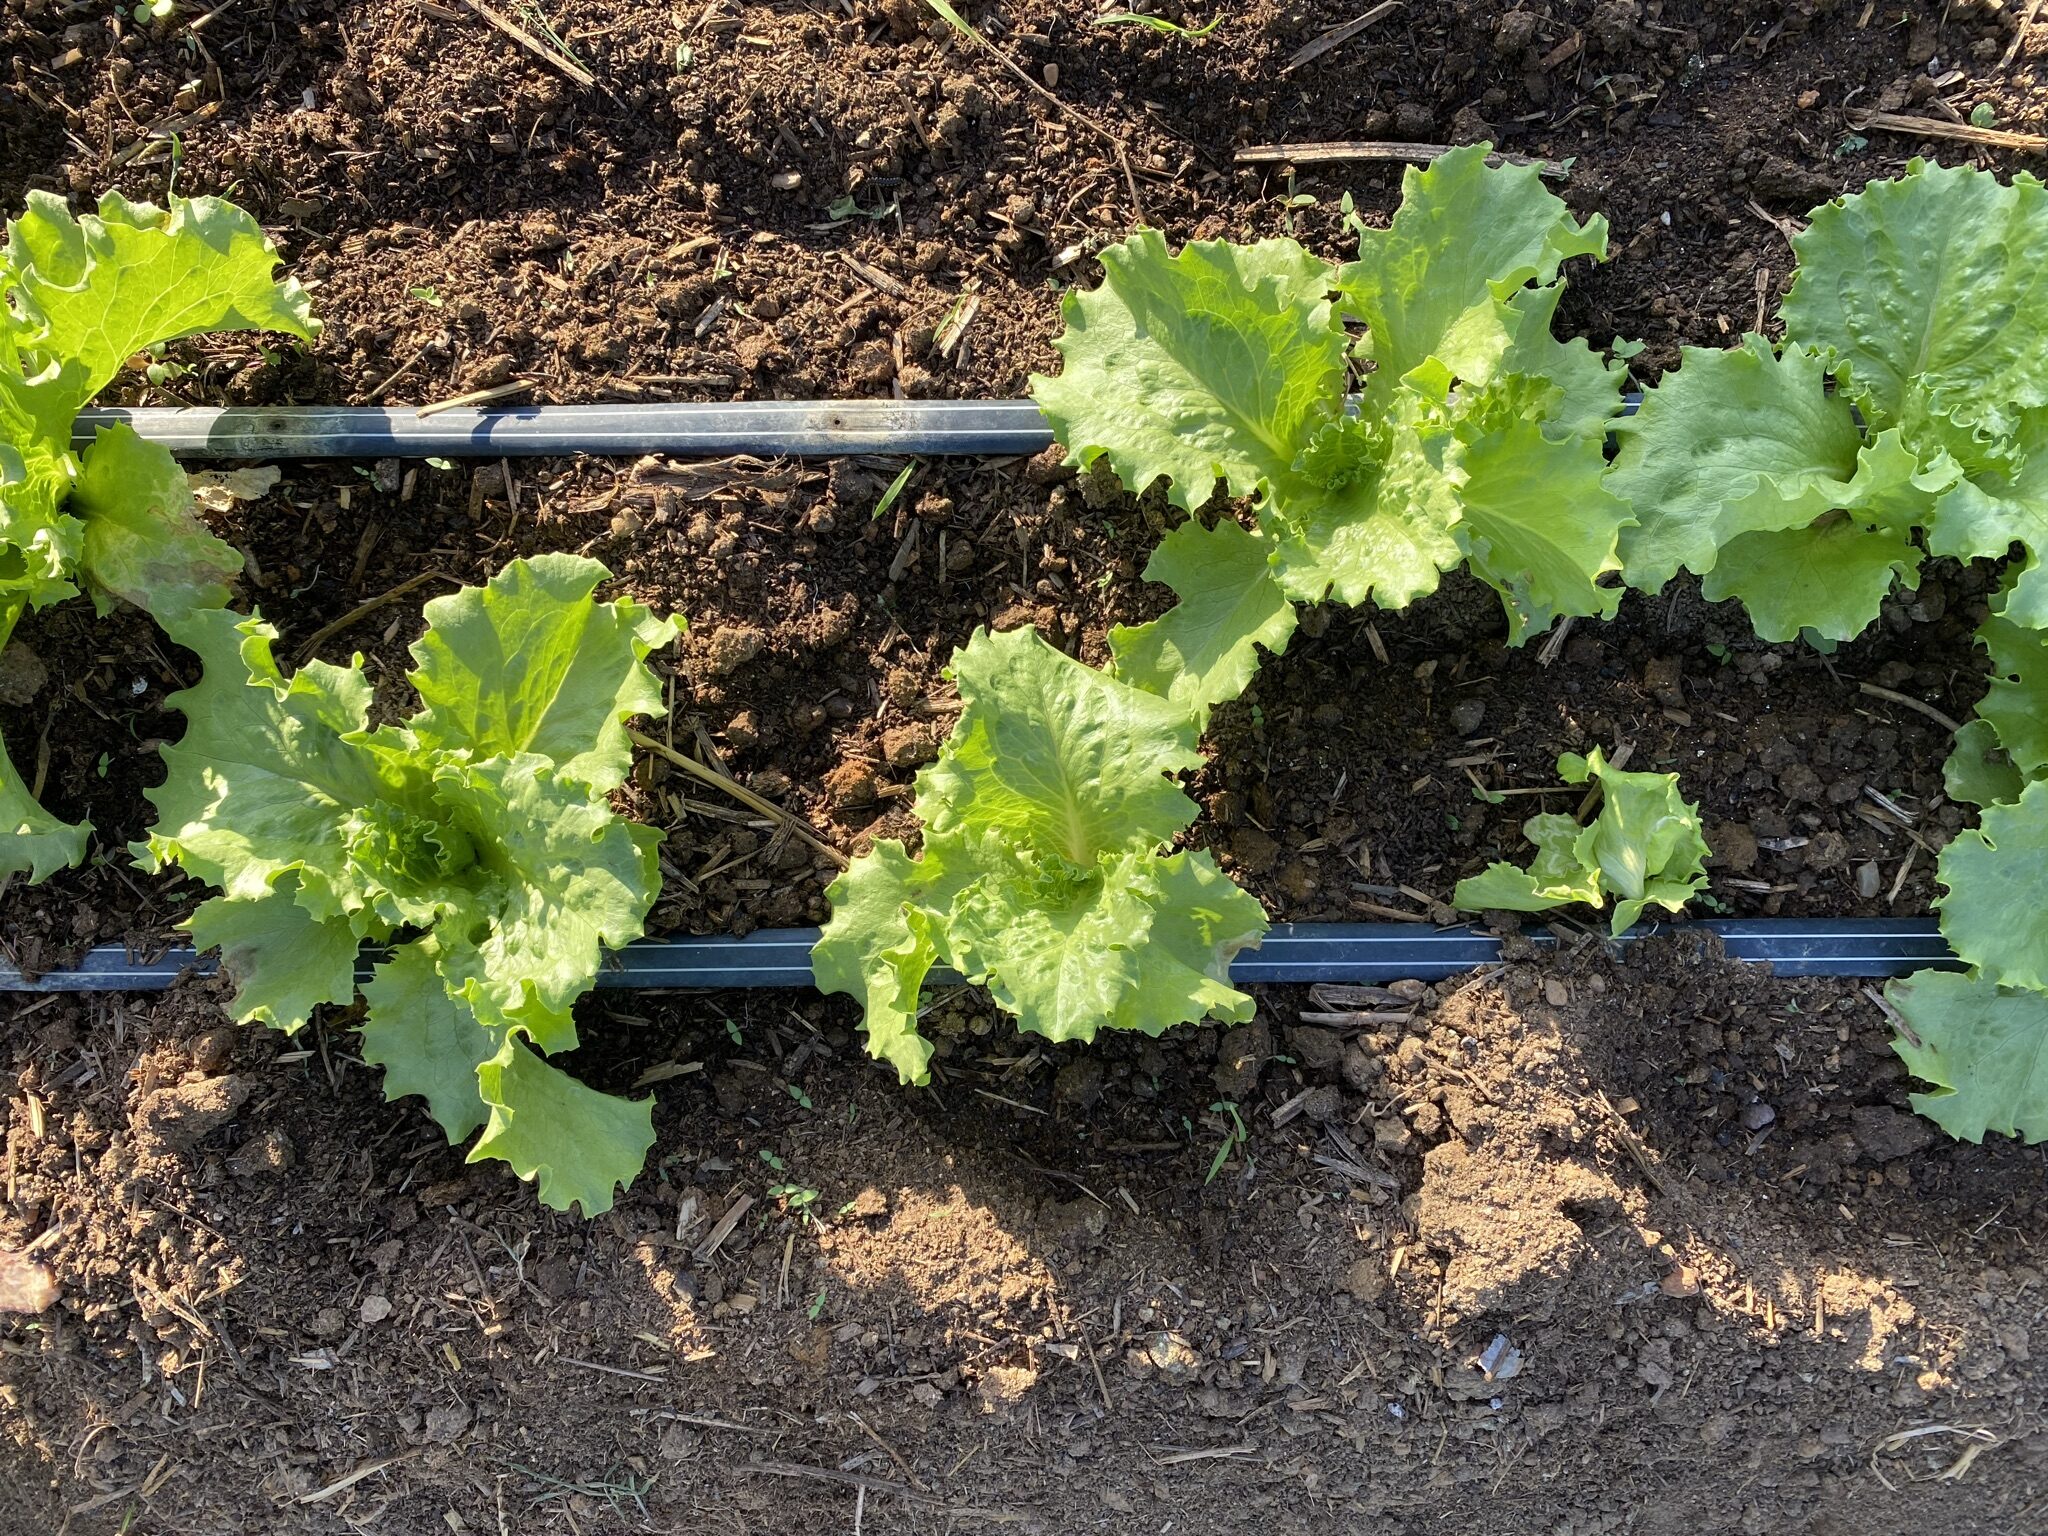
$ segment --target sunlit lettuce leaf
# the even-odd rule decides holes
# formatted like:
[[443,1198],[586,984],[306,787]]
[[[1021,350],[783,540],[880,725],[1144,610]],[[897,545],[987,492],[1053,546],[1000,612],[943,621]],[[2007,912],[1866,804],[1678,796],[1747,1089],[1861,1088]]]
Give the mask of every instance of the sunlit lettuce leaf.
[[1388,383],[1401,380],[1431,358],[1452,375],[1469,379],[1488,377],[1504,342],[1492,303],[1529,284],[1549,284],[1563,261],[1577,254],[1605,258],[1607,222],[1599,215],[1580,225],[1561,200],[1544,187],[1535,166],[1485,164],[1490,145],[1453,148],[1422,170],[1411,166],[1404,173],[1402,202],[1386,230],[1375,229],[1353,219],[1360,255],[1337,274],[1344,307],[1369,327],[1362,351]]
[[94,214],[75,219],[60,197],[31,190],[24,215],[9,223],[2,283],[10,283],[27,322],[16,339],[25,373],[74,361],[84,366],[74,410],[111,381],[131,356],[153,345],[201,333],[226,330],[271,330],[311,340],[319,333],[306,292],[295,280],[275,281],[279,254],[250,215],[216,197],[172,198],[168,211],[109,191]]
[[1310,432],[1342,404],[1345,338],[1330,316],[1331,269],[1290,240],[1267,240],[1243,247],[1220,241],[1193,242],[1172,256],[1157,231],[1143,230],[1099,254],[1105,279],[1093,292],[1070,292],[1062,305],[1067,328],[1056,344],[1065,359],[1060,376],[1032,378],[1033,394],[1073,463],[1085,465],[1104,455],[1122,482],[1135,491],[1164,475],[1174,503],[1191,509],[1208,501],[1219,478],[1238,496],[1285,472]]
[[1118,679],[1190,709],[1200,709],[1238,697],[1260,666],[1257,647],[1282,654],[1296,626],[1295,609],[1270,569],[1271,543],[1225,518],[1211,529],[1192,519],[1167,534],[1145,566],[1145,579],[1171,586],[1181,601],[1162,618],[1137,626],[1115,626],[1108,634]]
[[1982,170],[1934,165],[1915,159],[1901,178],[1871,182],[1860,192],[1814,210],[1809,226],[1793,240],[1798,263],[1796,279],[1781,307],[1788,344],[1818,349],[1874,430],[1909,421],[1916,390],[1931,411],[1996,434],[2008,431],[2018,411],[2048,404],[2048,187],[2023,171],[2008,185]]
[[1941,853],[1936,872],[1947,893],[1937,899],[1944,937],[1958,956],[2001,986],[2048,989],[2048,781],[2029,784],[2015,802],[1983,808],[1978,828],[1959,833]]
[[1200,765],[1193,713],[1085,666],[1051,647],[1030,627],[1004,633],[977,632],[952,658],[949,674],[958,685],[962,708],[953,733],[936,760],[919,773],[916,813],[931,833],[995,831],[1010,841],[1077,866],[1091,866],[1103,853],[1155,848],[1173,838],[1196,815],[1196,806],[1167,775]]
[[102,429],[83,456],[69,507],[84,523],[80,570],[99,610],[106,613],[117,597],[146,610],[168,626],[192,609],[224,607],[232,593],[231,582],[243,567],[242,555],[207,530],[194,512],[189,478],[166,447],[144,441],[126,423]]
[[[203,661],[201,683],[170,700],[189,720],[185,736],[165,752],[171,775],[153,792],[161,823],[143,853],[150,862],[175,863],[226,893],[201,907],[191,924],[196,943],[221,945],[239,1016],[293,1028],[318,1004],[351,996],[356,941],[410,939],[366,987],[365,1057],[386,1068],[390,1096],[421,1093],[452,1139],[486,1127],[473,1156],[501,1157],[538,1185],[545,1204],[607,1209],[615,1182],[631,1180],[648,1141],[648,1109],[583,1089],[532,1053],[574,1048],[573,1002],[590,988],[605,950],[637,938],[660,884],[657,831],[621,821],[588,777],[608,776],[622,718],[660,697],[643,657],[676,631],[632,604],[592,606],[588,595],[604,569],[555,562],[550,570],[519,569],[436,610],[417,652],[436,668],[431,686],[409,677],[430,707],[403,723],[366,729],[373,693],[361,667],[311,662],[287,678],[274,660],[275,630],[220,609],[188,612],[171,629]],[[537,662],[525,680],[499,647],[531,645]]]
[[[75,366],[32,382],[0,364],[0,582],[35,608],[75,595],[72,578],[84,533],[77,518],[61,510],[71,488],[74,464],[69,445],[76,380],[83,372]],[[8,330],[4,304],[0,304],[0,336]]]
[[1290,598],[1311,602],[1331,599],[1354,607],[1370,600],[1396,610],[1437,589],[1443,571],[1454,567],[1464,554],[1452,529],[1460,514],[1458,474],[1449,458],[1456,444],[1450,428],[1418,397],[1405,393],[1386,416],[1348,419],[1328,426],[1312,441],[1289,474],[1275,485],[1261,513],[1261,526],[1276,543],[1275,577]]
[[1912,1094],[1913,1107],[1955,1137],[1977,1143],[1992,1131],[2033,1143],[2048,1140],[2048,992],[2002,988],[1981,971],[1963,973],[1923,971],[1888,985],[1886,995],[1912,1034],[1898,1033],[1892,1045],[1913,1075],[1936,1086],[1933,1092]]
[[1472,572],[1500,592],[1509,621],[1508,644],[1517,646],[1532,634],[1543,634],[1560,615],[1612,617],[1623,589],[1600,585],[1599,577],[1620,568],[1616,539],[1629,518],[1629,507],[1604,489],[1605,456],[1600,438],[1586,434],[1553,441],[1539,418],[1523,416],[1461,443],[1458,453],[1462,515],[1455,531]]
[[424,707],[409,725],[421,744],[496,756],[535,753],[550,759],[561,773],[606,792],[621,783],[631,763],[624,719],[663,710],[660,684],[640,662],[680,633],[676,620],[660,619],[629,599],[599,604],[591,594],[609,572],[596,560],[555,552],[506,565],[484,588],[468,588],[425,604],[428,632],[413,645],[411,681]]
[[1193,819],[1196,808],[1168,776],[1198,763],[1193,711],[1084,667],[1027,630],[994,635],[980,631],[952,659],[963,707],[952,737],[920,778],[917,811],[926,826],[922,856],[912,860],[895,841],[881,841],[831,886],[832,915],[812,956],[820,990],[853,994],[864,1005],[869,1053],[890,1061],[908,1083],[925,1080],[932,1050],[916,1031],[917,989],[936,964],[985,985],[1024,1030],[1057,1039],[1090,1039],[1103,1027],[1155,1032],[1206,1016],[1245,1018],[1251,1001],[1227,986],[1230,957],[1264,933],[1264,913],[1203,855],[1162,855],[1160,849]]
[[1559,776],[1572,785],[1597,781],[1602,793],[1599,814],[1582,829],[1572,817],[1552,812],[1530,818],[1523,831],[1539,850],[1527,871],[1503,862],[1457,884],[1452,904],[1464,909],[1542,910],[1576,901],[1602,907],[1610,896],[1615,902],[1610,931],[1618,935],[1634,924],[1648,905],[1676,911],[1707,882],[1703,864],[1709,850],[1700,829],[1697,807],[1682,798],[1675,773],[1625,772],[1608,764],[1597,746],[1587,758],[1567,752],[1558,759]]
[[287,875],[274,890],[256,899],[215,897],[200,904],[185,925],[197,949],[219,949],[223,971],[237,983],[230,1007],[238,1019],[295,1033],[321,1004],[348,1002],[356,990],[355,963],[361,940],[345,918],[318,919],[297,903],[297,877]]
[[631,1100],[605,1094],[585,1085],[530,1050],[515,1037],[507,1037],[496,1054],[477,1068],[480,1096],[489,1111],[488,1122],[467,1156],[470,1163],[492,1158],[506,1162],[520,1178],[535,1182],[542,1203],[560,1211],[578,1207],[589,1218],[612,1208],[617,1186],[630,1184],[641,1170],[653,1141],[652,1097]]

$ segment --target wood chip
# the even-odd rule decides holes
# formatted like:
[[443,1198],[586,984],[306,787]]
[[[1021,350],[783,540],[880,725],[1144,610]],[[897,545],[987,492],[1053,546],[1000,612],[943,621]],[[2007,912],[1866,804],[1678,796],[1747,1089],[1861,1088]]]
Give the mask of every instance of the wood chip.
[[703,1242],[692,1251],[693,1259],[700,1264],[709,1260],[756,1202],[753,1196],[743,1193],[738,1196]]
[[840,259],[856,277],[886,295],[900,300],[909,298],[911,292],[902,282],[891,275],[859,260],[849,253],[840,252]]

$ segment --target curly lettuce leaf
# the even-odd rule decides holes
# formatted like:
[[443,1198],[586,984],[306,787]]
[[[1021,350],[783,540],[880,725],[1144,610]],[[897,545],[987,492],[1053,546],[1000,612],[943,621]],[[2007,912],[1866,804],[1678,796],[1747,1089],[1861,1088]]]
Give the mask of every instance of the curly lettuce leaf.
[[1982,807],[2017,800],[2030,778],[2015,766],[2000,744],[1997,730],[1988,719],[1974,719],[1964,723],[1955,736],[1953,748],[1943,767],[1943,786],[1950,799]]
[[1490,144],[1453,148],[1423,169],[1409,167],[1404,173],[1402,203],[1385,231],[1352,219],[1360,256],[1337,273],[1344,306],[1369,327],[1363,353],[1387,382],[1401,381],[1430,360],[1450,375],[1471,379],[1488,377],[1506,341],[1494,304],[1529,284],[1550,285],[1564,260],[1580,255],[1605,258],[1607,222],[1598,214],[1582,225],[1543,184],[1535,166],[1485,164]]
[[1702,584],[1703,595],[1713,603],[1733,597],[1743,603],[1758,636],[1771,641],[1790,641],[1806,630],[1835,641],[1852,640],[1878,616],[1882,602],[1896,580],[1909,589],[1918,586],[1919,553],[1907,529],[1866,527],[1847,512],[1836,512],[1802,528],[1742,533],[1724,546]]
[[356,990],[355,963],[361,939],[345,919],[319,919],[297,903],[297,877],[286,876],[271,892],[255,899],[214,897],[197,907],[185,925],[197,950],[219,949],[223,971],[237,983],[229,1008],[240,1021],[261,1023],[291,1034],[304,1026],[320,1005],[347,1002]]
[[1966,464],[1968,474],[1939,498],[1929,523],[1928,544],[1931,553],[1964,557],[2004,558],[2015,544],[2023,545],[2029,556],[2002,600],[2002,612],[2010,622],[2037,629],[2048,628],[2048,495],[2048,410],[2031,410],[2020,416],[2010,437],[1999,442],[1995,453],[1983,453],[1980,443],[1957,444],[1959,456],[1977,450],[1978,463]]
[[[0,582],[23,597],[30,606],[41,607],[76,594],[72,576],[85,532],[77,518],[61,510],[71,486],[73,471],[69,442],[79,370],[76,365],[31,382],[0,363]],[[0,338],[8,328],[4,303],[0,301]]]
[[85,523],[79,568],[102,615],[120,598],[169,624],[190,610],[224,607],[232,594],[232,579],[242,570],[243,556],[205,528],[194,512],[189,478],[167,448],[143,440],[125,423],[101,429],[83,456],[69,506]]
[[932,1047],[917,1034],[917,990],[934,966],[945,966],[988,988],[1024,1030],[1057,1039],[1090,1039],[1103,1027],[1155,1032],[1205,1016],[1247,1018],[1251,1001],[1228,986],[1229,960],[1266,929],[1259,904],[1220,875],[1207,855],[1161,855],[1158,850],[1193,819],[1196,808],[1167,776],[1198,763],[1193,712],[1071,661],[1028,629],[995,635],[980,631],[952,659],[964,707],[951,739],[919,779],[918,813],[926,827],[922,856],[912,860],[898,842],[883,840],[835,881],[828,894],[834,910],[812,955],[819,990],[852,994],[863,1004],[869,1053],[892,1063],[907,1083],[927,1079]]
[[1700,829],[1697,807],[1682,798],[1675,773],[1626,772],[1608,764],[1598,747],[1587,758],[1567,752],[1558,759],[1559,774],[1571,785],[1597,781],[1603,795],[1599,814],[1585,828],[1561,813],[1541,814],[1525,823],[1524,834],[1537,845],[1538,854],[1527,871],[1503,862],[1457,884],[1452,904],[1465,910],[1543,910],[1577,900],[1598,907],[1615,898],[1610,932],[1617,936],[1631,927],[1650,904],[1675,912],[1706,883],[1704,860],[1709,850]]
[[[287,679],[275,661],[271,627],[218,609],[186,613],[172,630],[205,664],[200,684],[170,700],[188,716],[186,736],[166,751],[171,777],[152,794],[161,817],[145,858],[176,863],[224,891],[191,920],[195,942],[221,946],[239,1016],[294,1029],[321,1003],[352,996],[357,941],[409,939],[366,987],[365,1058],[385,1068],[388,1095],[422,1094],[452,1140],[484,1127],[472,1157],[500,1157],[538,1185],[545,1204],[608,1209],[614,1184],[632,1179],[651,1133],[648,1108],[585,1090],[534,1054],[575,1047],[572,1005],[592,984],[604,950],[637,938],[659,887],[658,831],[621,821],[590,779],[609,776],[623,717],[660,697],[644,656],[676,631],[632,604],[591,605],[603,567],[557,559],[522,568],[435,611],[420,647],[423,709],[408,722],[367,730],[372,690],[360,667],[311,662]],[[519,689],[512,651],[532,648],[536,686]]]
[[1200,765],[1196,723],[1189,711],[1095,671],[1049,646],[1031,627],[1002,633],[979,630],[953,657],[950,670],[963,705],[954,732],[935,762],[919,772],[915,811],[932,834],[996,832],[1015,843],[1076,866],[1092,866],[1104,852],[1155,848],[1193,820],[1198,808],[1167,775]]
[[586,1219],[612,1209],[616,1186],[629,1185],[643,1167],[653,1142],[652,1097],[630,1100],[605,1094],[582,1083],[509,1037],[496,1054],[477,1069],[481,1098],[490,1110],[486,1126],[469,1153],[468,1161],[504,1160],[520,1178],[535,1182],[542,1203],[560,1211],[579,1206]]
[[1630,515],[1628,506],[1603,488],[1606,462],[1600,438],[1586,434],[1553,441],[1540,418],[1525,416],[1461,444],[1457,464],[1465,480],[1461,488],[1462,515],[1455,531],[1472,573],[1499,591],[1508,617],[1510,646],[1547,630],[1560,615],[1613,617],[1623,589],[1600,585],[1599,577],[1621,567],[1616,542]]
[[1933,1092],[1912,1094],[1913,1107],[1957,1138],[1980,1144],[1987,1133],[1998,1132],[2032,1144],[2048,1139],[2048,993],[2002,988],[1983,973],[1922,972],[1889,984],[1885,993],[1912,1033],[1895,1035],[1892,1046],[1913,1075],[1936,1086]]
[[1396,610],[1437,589],[1442,572],[1456,566],[1463,552],[1452,529],[1460,514],[1456,473],[1446,460],[1453,447],[1453,433],[1417,396],[1405,394],[1387,417],[1349,418],[1326,427],[1304,451],[1294,472],[1276,485],[1261,513],[1261,526],[1276,542],[1275,578],[1291,599],[1313,602],[1332,599],[1353,607],[1371,601]]
[[1988,617],[1976,636],[1991,654],[1991,672],[1987,692],[1977,707],[1977,716],[1995,732],[1996,741],[2019,772],[2030,777],[2048,769],[2048,632],[2012,621],[2008,605]]
[[2048,781],[2029,784],[2015,802],[1984,807],[1978,828],[1960,833],[1941,853],[1936,872],[1947,893],[1936,899],[1944,936],[1956,955],[2001,986],[2048,990]]
[[1271,570],[1271,543],[1225,518],[1209,529],[1192,519],[1167,534],[1148,561],[1144,578],[1170,586],[1181,601],[1162,618],[1137,626],[1116,626],[1108,633],[1117,679],[1197,711],[1239,696],[1259,668],[1258,647],[1283,654],[1297,624],[1294,607]]
[[1249,495],[1287,470],[1308,434],[1342,404],[1345,338],[1330,314],[1331,269],[1290,240],[1267,240],[1243,247],[1220,241],[1190,243],[1172,256],[1158,231],[1144,230],[1099,253],[1105,279],[1093,292],[1071,292],[1062,303],[1067,329],[1055,344],[1065,360],[1060,376],[1032,378],[1032,392],[1072,463],[1084,466],[1104,456],[1125,485],[1139,491],[1165,476],[1173,503],[1192,510],[1207,501],[1220,478],[1234,495]]
[[10,287],[26,322],[15,337],[25,373],[72,362],[81,366],[74,411],[112,380],[129,358],[147,347],[196,334],[225,330],[276,330],[311,341],[319,333],[307,293],[295,280],[274,280],[281,258],[258,224],[245,212],[217,198],[173,198],[168,211],[109,192],[101,200],[96,214],[74,219],[61,197],[31,190],[23,216],[10,222],[0,285]]
[[1863,191],[1815,209],[1809,227],[1793,239],[1798,274],[1781,307],[1788,344],[1822,352],[1840,385],[1875,429],[1908,424],[1919,410],[1997,435],[2009,431],[2019,411],[2048,404],[2048,188],[2024,171],[2006,185],[1987,172],[1913,160],[1901,178],[1870,182]]
[[677,637],[681,626],[627,599],[599,604],[591,594],[608,573],[598,561],[559,552],[513,562],[481,588],[468,588],[425,604],[428,630],[410,649],[416,665],[407,676],[424,706],[409,726],[421,745],[498,756],[534,753],[549,759],[562,774],[606,792],[622,783],[632,759],[624,719],[663,710],[659,682],[639,663]]
[[[0,881],[25,872],[32,882],[43,880],[59,869],[77,864],[84,858],[91,829],[91,822],[67,823],[45,811],[0,745]],[[0,582],[0,650],[4,650],[29,599],[24,586],[9,587]]]

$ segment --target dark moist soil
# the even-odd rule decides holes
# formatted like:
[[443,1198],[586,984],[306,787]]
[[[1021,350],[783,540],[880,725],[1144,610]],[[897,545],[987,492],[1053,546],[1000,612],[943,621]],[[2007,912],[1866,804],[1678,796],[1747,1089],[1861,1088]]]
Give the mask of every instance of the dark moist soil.
[[[2041,1153],[1948,1144],[1914,1116],[1877,1007],[1850,984],[1777,981],[1669,947],[1352,998],[1265,992],[1258,1027],[1072,1050],[1020,1040],[971,993],[940,1002],[941,1077],[909,1095],[862,1059],[844,1002],[769,993],[586,1006],[582,1076],[658,1093],[656,1158],[617,1211],[590,1224],[550,1215],[496,1166],[467,1171],[414,1104],[385,1105],[340,1028],[296,1041],[222,1027],[220,991],[11,1004],[7,1249],[33,1244],[62,1300],[0,1329],[1,1530],[148,1531],[1244,1531],[2028,1532],[2048,1524],[2036,1374]],[[165,26],[27,0],[0,14],[0,192],[162,194],[176,142],[179,190],[228,193],[271,227],[329,325],[310,355],[227,338],[171,349],[194,372],[129,400],[423,402],[521,377],[537,401],[1018,394],[1054,357],[1058,293],[1141,217],[1175,238],[1293,233],[1337,254],[1341,197],[1382,218],[1399,198],[1394,167],[1236,167],[1250,143],[1471,137],[1573,162],[1563,196],[1613,221],[1615,260],[1574,274],[1564,326],[1643,342],[1642,377],[1757,324],[1790,275],[1782,222],[1931,146],[1848,130],[1850,105],[2042,126],[2039,35],[2002,64],[2019,12],[1960,5],[1410,5],[1288,74],[1291,53],[1364,7],[1252,5],[1200,44],[1092,23],[1092,2],[966,13],[1067,106],[1055,109],[907,0],[854,10],[568,2],[544,14],[601,84],[580,88],[457,3],[242,5]],[[1194,830],[1280,918],[1426,916],[1548,799],[1474,794],[1548,786],[1555,753],[1597,744],[1680,774],[1713,829],[1715,899],[1729,912],[1925,913],[1934,853],[1964,820],[1939,798],[1943,728],[1865,682],[1964,718],[1983,683],[1969,639],[1991,572],[1937,562],[1866,637],[1831,656],[1759,642],[1687,585],[1570,632],[1552,660],[1505,649],[1494,598],[1461,578],[1403,615],[1322,610],[1213,727]],[[899,464],[292,466],[278,493],[219,518],[288,653],[423,570],[440,574],[322,638],[321,656],[362,652],[393,711],[421,599],[541,549],[583,549],[693,628],[674,659],[670,736],[796,812],[844,851],[905,831],[913,771],[951,724],[943,662],[977,625],[1029,623],[1089,660],[1166,596],[1137,579],[1165,511],[1039,461],[926,464],[888,516],[872,513]],[[0,731],[53,810],[97,824],[92,865],[0,896],[0,942],[38,967],[100,939],[159,944],[200,893],[128,865],[192,661],[140,620],[71,604],[23,623],[44,686],[0,706]],[[670,829],[656,930],[732,931],[817,920],[829,865],[657,762],[622,792],[621,809]],[[771,1186],[819,1190],[803,1220]]]
[[[1087,253],[1144,217],[1176,238],[1292,232],[1334,254],[1343,196],[1378,218],[1398,200],[1397,166],[1235,166],[1237,147],[1342,138],[1475,139],[1573,161],[1563,195],[1613,221],[1615,259],[1576,273],[1563,324],[1594,339],[1641,338],[1649,378],[1686,342],[1721,346],[1767,311],[1791,272],[1782,220],[1898,166],[1919,145],[1847,129],[1848,107],[1963,113],[1986,101],[2008,128],[2039,123],[2036,45],[2001,63],[2016,17],[1974,6],[1409,6],[1288,74],[1291,54],[1350,11],[1255,5],[1200,43],[1092,24],[1093,3],[969,14],[1066,104],[1049,104],[911,0],[841,14],[714,3],[684,11],[583,0],[548,14],[600,85],[584,89],[459,5],[252,6],[154,28],[27,0],[0,19],[14,79],[0,83],[0,201],[34,188],[161,195],[177,145],[180,190],[227,192],[267,222],[328,324],[310,355],[233,338],[174,349],[195,371],[133,400],[425,401],[519,377],[539,400],[1018,394],[1054,356],[1059,290],[1095,278]],[[1941,566],[1835,658],[1754,642],[1736,609],[1706,610],[1687,586],[1572,634],[1552,664],[1504,648],[1493,599],[1459,579],[1406,614],[1311,613],[1290,654],[1216,720],[1194,842],[1214,847],[1278,918],[1438,916],[1456,880],[1496,857],[1524,858],[1519,822],[1553,800],[1476,794],[1547,786],[1558,750],[1630,746],[1636,767],[1678,768],[1713,825],[1716,903],[1730,913],[1925,913],[1937,849],[1964,822],[1939,796],[1940,727],[1857,686],[1875,682],[1962,718],[1982,685],[1969,634],[1991,576]],[[1137,580],[1161,512],[1042,464],[926,465],[889,517],[870,515],[898,465],[726,466],[667,480],[606,465],[297,467],[275,496],[219,520],[251,558],[249,594],[295,645],[424,569],[441,575],[325,638],[321,655],[367,651],[393,710],[421,599],[539,549],[580,548],[608,560],[632,592],[691,621],[675,670],[676,740],[709,751],[847,851],[909,830],[909,781],[949,724],[943,662],[977,625],[1030,623],[1094,661],[1110,624],[1149,616],[1166,594]],[[48,965],[92,939],[161,943],[197,893],[129,871],[120,846],[147,830],[156,740],[181,728],[162,703],[191,660],[79,605],[29,619],[20,636],[53,676],[26,704],[0,706],[0,730],[53,809],[98,826],[94,865],[0,898],[0,926],[23,960]],[[673,828],[656,927],[732,931],[817,920],[832,865],[653,766],[624,808]]]
[[212,983],[145,1000],[49,998],[18,1011],[0,1041],[13,1082],[3,1243],[36,1251],[62,1298],[7,1327],[0,1404],[13,1472],[0,1487],[0,1528],[12,1531],[799,1531],[1590,1532],[2015,1533],[2040,1529],[2048,1482],[2042,1430],[2042,1152],[1946,1143],[1909,1110],[1880,1012],[1849,982],[1779,981],[1676,940],[1632,950],[1348,995],[1271,989],[1253,1026],[1080,1049],[1019,1040],[966,994],[939,1002],[940,1065],[931,1091],[902,1092],[862,1057],[844,1004],[744,994],[636,999],[637,1014],[590,1012],[582,1065],[609,1088],[659,1081],[652,1171],[594,1223],[546,1214],[499,1165],[466,1168],[414,1103],[386,1105],[344,1033],[281,1038],[224,1026]]

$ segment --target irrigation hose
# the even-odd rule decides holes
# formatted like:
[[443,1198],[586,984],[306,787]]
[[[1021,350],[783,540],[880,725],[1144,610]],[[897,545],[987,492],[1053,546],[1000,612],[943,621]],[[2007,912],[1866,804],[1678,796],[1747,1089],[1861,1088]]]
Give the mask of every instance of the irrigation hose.
[[[1437,980],[1501,960],[1499,936],[1467,927],[1434,929],[1408,924],[1283,923],[1274,925],[1259,948],[1240,953],[1231,969],[1234,983],[1384,982],[1399,979]],[[1771,965],[1778,976],[1897,977],[1925,968],[1959,968],[1931,919],[1733,919],[1684,924],[1643,924],[1623,936],[1623,943],[1649,936],[1706,931],[1718,936],[1731,959]],[[746,935],[644,939],[608,956],[596,979],[597,987],[645,990],[805,987],[812,983],[810,954],[818,929],[782,929]],[[136,958],[118,944],[89,950],[76,967],[28,977],[16,968],[0,966],[0,992],[164,991],[185,974],[211,975],[218,963],[182,945],[149,959]],[[1560,944],[1557,933],[1533,929],[1526,936],[1541,948]],[[366,950],[358,963],[358,981],[367,981],[379,956]],[[935,970],[928,985],[957,983],[960,977]]]

